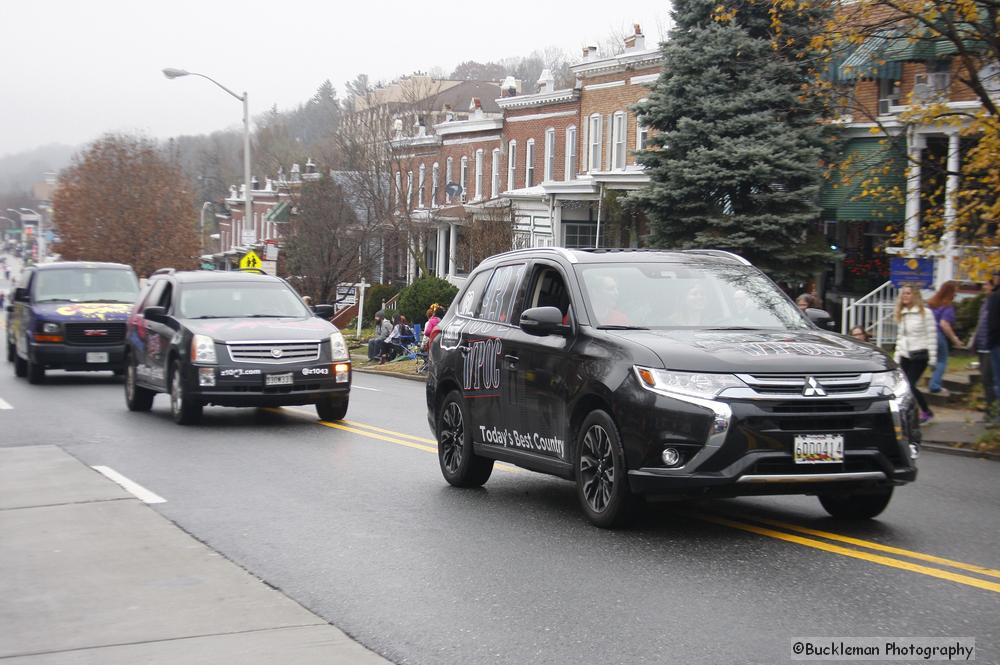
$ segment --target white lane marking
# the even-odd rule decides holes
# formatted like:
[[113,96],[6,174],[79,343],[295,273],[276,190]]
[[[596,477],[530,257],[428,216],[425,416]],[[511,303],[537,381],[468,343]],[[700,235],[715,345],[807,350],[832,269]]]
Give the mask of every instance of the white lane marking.
[[92,466],[93,469],[110,479],[135,496],[144,503],[149,504],[166,502],[165,499],[138,484],[107,466]]
[[0,398],[0,410],[10,410],[14,408],[11,404]]
[[372,391],[379,392],[381,391],[380,389],[361,386],[354,384],[350,387],[353,389],[358,389]]

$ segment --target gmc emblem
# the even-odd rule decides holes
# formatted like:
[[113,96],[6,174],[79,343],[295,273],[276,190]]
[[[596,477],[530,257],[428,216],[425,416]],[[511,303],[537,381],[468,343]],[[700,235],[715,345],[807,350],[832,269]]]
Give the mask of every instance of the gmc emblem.
[[107,336],[109,332],[105,329],[84,329],[84,336]]

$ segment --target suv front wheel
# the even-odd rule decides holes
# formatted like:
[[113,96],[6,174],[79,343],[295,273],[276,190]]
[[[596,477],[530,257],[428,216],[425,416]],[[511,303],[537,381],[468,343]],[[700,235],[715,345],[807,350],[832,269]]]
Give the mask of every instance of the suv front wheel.
[[316,404],[317,413],[320,419],[324,421],[338,421],[343,419],[346,415],[349,403],[349,398],[335,395],[323,395]]
[[893,488],[889,487],[875,492],[848,494],[821,494],[818,498],[824,509],[834,518],[857,520],[870,519],[882,513],[888,505],[892,496]]
[[578,499],[588,520],[596,526],[603,528],[613,528],[624,525],[635,511],[639,498],[631,493],[628,483],[624,454],[617,428],[610,416],[604,410],[595,410],[588,415],[580,427],[576,450],[577,455],[576,479]]
[[170,376],[170,402],[172,417],[177,424],[184,425],[196,424],[202,416],[203,406],[200,402],[187,397],[183,384],[181,362],[174,360]]
[[446,395],[438,410],[436,431],[438,444],[439,465],[446,481],[455,487],[477,487],[483,485],[490,477],[494,464],[494,460],[474,454],[471,432],[471,424],[468,420],[462,396],[458,391],[452,391]]

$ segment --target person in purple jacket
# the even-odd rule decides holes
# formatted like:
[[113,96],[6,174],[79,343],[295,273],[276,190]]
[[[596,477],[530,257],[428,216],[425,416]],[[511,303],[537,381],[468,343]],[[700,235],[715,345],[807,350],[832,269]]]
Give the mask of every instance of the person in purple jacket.
[[925,302],[934,315],[936,325],[937,363],[929,381],[929,391],[936,394],[942,392],[942,380],[947,367],[949,352],[949,341],[957,347],[961,347],[961,342],[954,330],[956,319],[955,309],[953,304],[958,284],[950,279],[940,286],[936,293]]

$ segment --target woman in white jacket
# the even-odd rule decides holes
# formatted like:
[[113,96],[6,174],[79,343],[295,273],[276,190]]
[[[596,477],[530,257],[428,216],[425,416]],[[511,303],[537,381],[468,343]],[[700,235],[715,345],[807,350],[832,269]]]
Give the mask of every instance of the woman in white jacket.
[[897,325],[897,337],[894,358],[908,378],[914,396],[921,410],[920,419],[921,423],[929,421],[933,416],[924,396],[917,387],[917,383],[925,369],[935,367],[937,346],[935,318],[929,308],[924,306],[919,290],[905,285],[900,291],[895,308],[895,318]]

